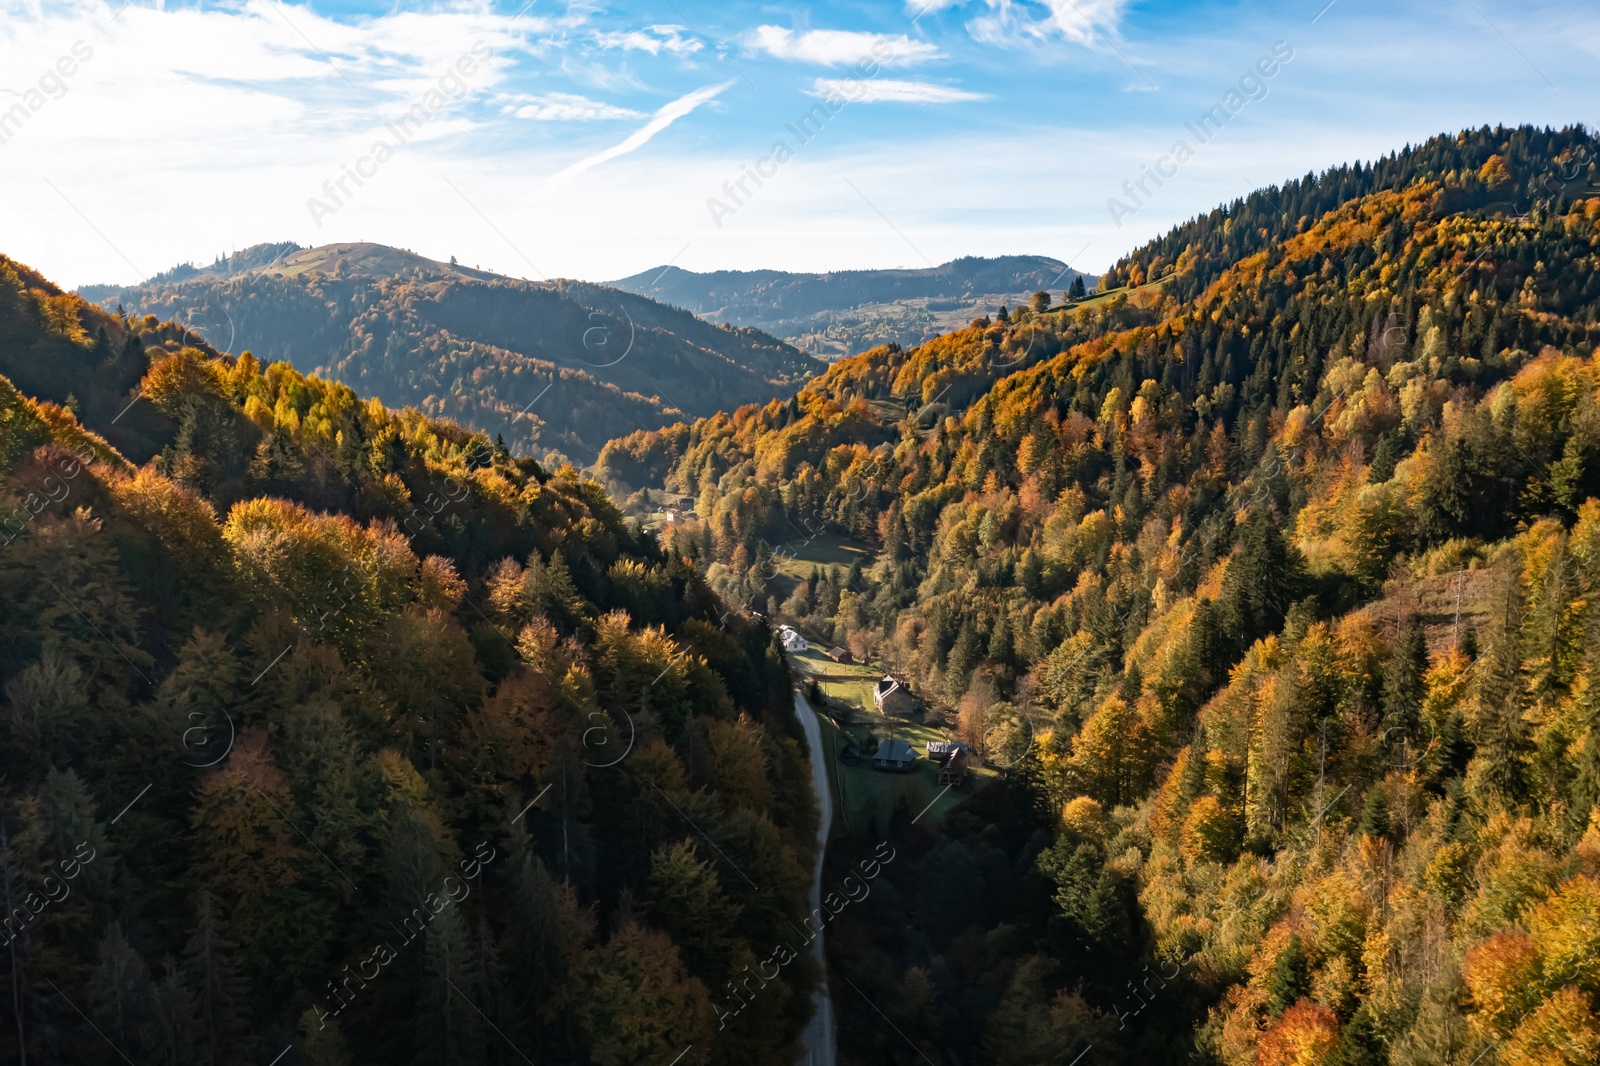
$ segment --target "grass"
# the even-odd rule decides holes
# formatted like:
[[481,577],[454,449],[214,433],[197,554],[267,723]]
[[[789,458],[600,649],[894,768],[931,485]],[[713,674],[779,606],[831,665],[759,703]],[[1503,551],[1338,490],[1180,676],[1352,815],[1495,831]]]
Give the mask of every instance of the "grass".
[[1067,306],[1067,310],[1075,312],[1080,309],[1091,308],[1114,299],[1119,295],[1126,295],[1132,298],[1139,293],[1162,289],[1171,275],[1166,275],[1161,278],[1136,288],[1124,286],[1094,294],[1083,300]]
[[791,579],[796,583],[806,579],[814,566],[839,566],[847,569],[858,561],[865,567],[871,565],[876,554],[871,547],[841,536],[822,534],[807,539],[802,530],[795,529],[793,540],[774,545],[774,552],[781,550],[785,553],[778,558],[776,569],[779,575]]
[[[886,833],[896,807],[904,807],[919,824],[940,827],[951,810],[987,784],[992,775],[984,771],[972,772],[968,784],[960,789],[947,789],[937,783],[938,765],[922,756],[928,739],[945,739],[942,731],[917,723],[874,716],[874,721],[840,729],[830,718],[814,711],[821,726],[824,743],[830,748],[826,762],[835,805],[847,828],[854,832]],[[919,757],[913,771],[902,773],[874,770],[869,760],[876,743],[869,747],[865,738],[870,731],[879,741],[890,734],[911,742]],[[852,740],[864,749],[861,761],[852,766],[839,761],[838,755]]]
[[[850,680],[817,682],[825,695],[845,702],[853,708],[855,721],[842,728],[832,719],[814,709],[830,754],[826,762],[836,807],[848,828],[854,831],[885,832],[896,806],[903,806],[915,817],[946,789],[937,783],[938,765],[925,757],[927,742],[947,739],[946,731],[921,721],[880,715],[873,710],[872,691],[882,672],[864,664],[837,664],[813,648],[805,652],[788,654],[802,685],[818,674],[851,674]],[[912,772],[900,773],[873,769],[869,760],[879,742],[890,737],[907,741],[919,757]],[[993,772],[975,768],[966,787],[948,792],[919,819],[920,823],[939,827],[950,810],[987,784]],[[862,761],[852,765],[839,762],[839,753],[852,741],[862,750]]]

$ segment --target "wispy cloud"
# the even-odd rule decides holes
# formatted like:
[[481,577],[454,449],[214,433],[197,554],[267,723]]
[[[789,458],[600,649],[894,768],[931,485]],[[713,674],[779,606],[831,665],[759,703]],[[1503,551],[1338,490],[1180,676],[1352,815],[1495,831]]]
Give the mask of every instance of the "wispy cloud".
[[762,53],[778,59],[834,66],[857,62],[865,58],[875,59],[885,65],[904,65],[944,57],[936,45],[901,35],[890,35],[867,32],[832,30],[812,30],[801,32],[773,25],[762,25],[744,35],[743,44],[751,52]]
[[703,43],[699,38],[688,34],[684,27],[670,24],[649,25],[640,30],[621,32],[601,32],[596,35],[595,42],[601,48],[645,52],[653,56],[665,53],[682,56],[702,51]]
[[981,100],[988,98],[983,94],[928,82],[892,79],[835,79],[817,78],[809,95],[827,98],[840,98],[855,102],[888,102],[938,104]]
[[[1063,39],[1088,47],[1101,46],[1117,35],[1124,10],[1131,4],[1131,0],[983,0],[986,11],[967,22],[968,32],[978,41],[1000,44],[1040,43]],[[906,0],[905,9],[916,18],[944,9],[968,6],[970,0]]]
[[523,97],[524,102],[507,108],[514,117],[539,121],[579,121],[636,118],[643,117],[642,112],[597,101],[575,94],[553,92],[547,94]]
[[660,108],[648,122],[618,144],[583,158],[552,175],[545,183],[543,190],[545,195],[549,195],[579,175],[611,160],[635,151],[680,118],[689,114],[735,84],[735,79],[701,88],[672,101]]

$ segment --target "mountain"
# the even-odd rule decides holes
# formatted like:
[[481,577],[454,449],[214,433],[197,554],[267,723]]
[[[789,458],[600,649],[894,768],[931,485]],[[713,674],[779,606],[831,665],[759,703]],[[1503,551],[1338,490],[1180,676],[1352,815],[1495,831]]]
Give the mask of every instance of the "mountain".
[[1036,255],[990,258],[966,257],[925,269],[858,270],[811,274],[770,270],[697,273],[668,265],[609,283],[615,287],[689,310],[705,319],[764,330],[822,358],[837,358],[889,342],[912,347],[1001,306],[1025,304],[1035,291],[1067,292],[1078,278],[1092,288],[1095,279],[1053,259]]
[[715,1012],[758,959],[771,961],[774,931],[804,923],[818,825],[786,669],[767,628],[721,610],[700,576],[628,525],[595,484],[493,448],[484,434],[381,403],[283,364],[221,354],[181,326],[109,314],[0,257],[0,901],[4,905],[0,1061],[25,1062],[490,1064],[521,1061],[529,1050],[550,1062],[720,1064],[794,1061],[817,975],[808,953],[770,971],[735,1016]]
[[300,370],[333,378],[395,406],[408,405],[502,438],[508,447],[558,463],[591,461],[608,438],[787,393],[823,367],[791,347],[752,329],[720,329],[685,313],[616,289],[573,281],[525,282],[375,244],[340,244],[308,249],[266,244],[218,260],[206,269],[183,267],[135,288],[89,286],[80,291],[100,304],[186,325],[222,351],[249,351],[262,361],[284,360]]
[[668,554],[693,560],[719,594],[894,675],[928,702],[923,722],[962,739],[997,775],[934,827],[922,815],[943,793],[907,791],[883,816],[836,828],[828,860],[836,876],[889,825],[920,837],[829,940],[831,974],[861,993],[838,1001],[841,1062],[913,1058],[885,1019],[932,1062],[1288,1064],[1593,1063],[1600,1052],[1600,237],[1600,144],[1587,129],[1481,128],[1259,191],[1188,222],[1122,258],[1095,299],[986,319],[916,348],[885,346],[842,362],[792,397],[609,443],[597,468],[620,490],[658,486],[695,500],[663,533]]

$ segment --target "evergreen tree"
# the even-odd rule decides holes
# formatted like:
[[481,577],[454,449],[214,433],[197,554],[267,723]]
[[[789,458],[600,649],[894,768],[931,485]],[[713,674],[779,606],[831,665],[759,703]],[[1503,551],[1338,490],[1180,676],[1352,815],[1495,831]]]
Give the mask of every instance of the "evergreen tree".
[[[193,990],[201,1061],[210,1066],[233,1062],[241,1052],[241,1043],[249,1022],[249,999],[248,986],[235,960],[235,945],[226,938],[228,926],[218,913],[214,899],[209,892],[202,891],[198,897],[196,926],[183,951],[181,985]],[[169,1001],[169,1010],[177,1005]]]
[[89,986],[90,1013],[99,1029],[118,1047],[137,1047],[136,1038],[150,1023],[151,985],[148,968],[139,955],[128,943],[118,923],[111,923],[100,945],[98,964],[93,971]]

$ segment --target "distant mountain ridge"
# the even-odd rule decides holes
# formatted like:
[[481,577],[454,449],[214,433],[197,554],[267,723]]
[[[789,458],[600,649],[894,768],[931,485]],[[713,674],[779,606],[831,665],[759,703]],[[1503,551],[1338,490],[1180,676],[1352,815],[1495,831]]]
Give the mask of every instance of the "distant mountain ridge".
[[717,328],[688,313],[621,290],[575,281],[532,282],[431,259],[407,250],[356,241],[305,249],[289,243],[256,245],[202,268],[184,265],[137,286],[85,286],[79,294],[109,308],[181,322],[221,350],[250,351],[263,361],[284,360],[300,371],[333,378],[396,406],[409,405],[504,439],[507,445],[553,461],[589,462],[609,438],[788,394],[824,368],[790,346],[756,330]]
[[1051,257],[1018,255],[989,258],[964,256],[937,267],[800,273],[772,270],[695,272],[672,266],[660,267],[608,283],[617,288],[684,308],[711,320],[758,328],[822,356],[847,355],[884,342],[911,346],[960,326],[976,314],[1025,300],[1033,291],[1064,292],[1080,276],[1092,288],[1095,278]]

